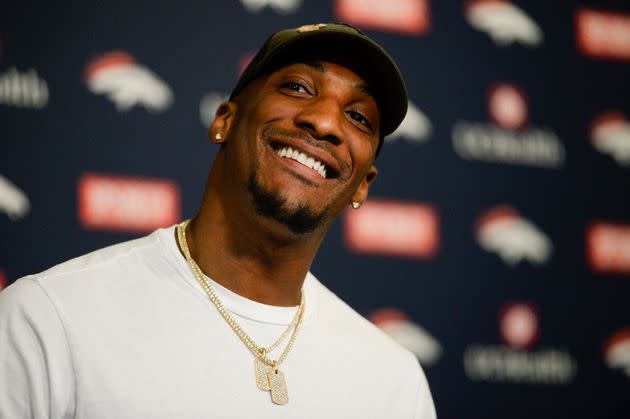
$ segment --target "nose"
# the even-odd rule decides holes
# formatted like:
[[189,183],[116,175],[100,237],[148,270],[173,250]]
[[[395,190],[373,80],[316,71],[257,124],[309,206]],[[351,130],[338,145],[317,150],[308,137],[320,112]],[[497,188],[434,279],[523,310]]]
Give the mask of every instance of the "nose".
[[332,143],[336,145],[340,143],[342,138],[342,121],[343,111],[335,99],[331,97],[321,97],[310,100],[297,114],[295,118],[296,125],[310,133],[314,138]]

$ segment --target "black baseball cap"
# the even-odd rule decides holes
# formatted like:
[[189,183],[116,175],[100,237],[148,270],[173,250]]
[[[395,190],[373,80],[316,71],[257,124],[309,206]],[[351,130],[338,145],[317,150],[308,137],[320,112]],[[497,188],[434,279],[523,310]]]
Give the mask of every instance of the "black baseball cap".
[[383,143],[383,137],[393,132],[403,120],[407,111],[408,95],[404,79],[401,72],[393,59],[385,49],[358,29],[350,25],[342,23],[320,23],[279,31],[270,36],[243,72],[230,96],[231,101],[251,82],[260,76],[296,61],[330,60],[348,67],[363,78],[372,92],[379,108],[381,119],[381,135],[377,151],[378,155]]

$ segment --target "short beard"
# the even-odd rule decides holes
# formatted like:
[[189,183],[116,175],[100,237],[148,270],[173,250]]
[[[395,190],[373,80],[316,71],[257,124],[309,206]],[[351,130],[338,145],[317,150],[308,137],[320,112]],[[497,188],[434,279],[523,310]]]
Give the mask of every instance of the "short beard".
[[297,234],[302,234],[314,231],[317,228],[324,224],[324,219],[329,207],[327,207],[319,213],[314,212],[301,203],[295,210],[286,209],[285,206],[287,199],[275,194],[270,191],[265,189],[257,180],[254,172],[251,172],[248,181],[248,189],[253,198],[254,204],[254,208],[258,214],[276,221],[286,226],[293,232]]

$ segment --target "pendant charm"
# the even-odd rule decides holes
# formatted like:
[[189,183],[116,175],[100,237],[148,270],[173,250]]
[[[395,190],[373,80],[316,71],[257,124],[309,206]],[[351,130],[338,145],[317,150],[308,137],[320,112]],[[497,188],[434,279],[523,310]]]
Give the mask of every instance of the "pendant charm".
[[259,389],[267,391],[271,390],[268,377],[268,373],[274,371],[273,367],[265,363],[257,356],[255,359],[255,366],[256,384]]
[[277,369],[275,369],[267,373],[269,385],[271,389],[271,394],[272,400],[275,404],[282,405],[286,404],[288,401],[288,389],[286,383],[285,378],[283,373]]

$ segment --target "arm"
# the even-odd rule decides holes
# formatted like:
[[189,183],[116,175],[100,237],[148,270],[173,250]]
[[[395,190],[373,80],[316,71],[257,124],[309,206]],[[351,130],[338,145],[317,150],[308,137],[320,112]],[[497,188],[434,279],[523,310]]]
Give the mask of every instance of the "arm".
[[436,412],[429,386],[425,375],[419,363],[416,364],[419,372],[418,383],[418,396],[415,415],[414,416],[415,419],[436,419]]
[[0,293],[0,419],[53,418],[70,418],[74,416],[75,400],[73,364],[65,330],[55,306],[36,279],[24,278],[16,282]]

